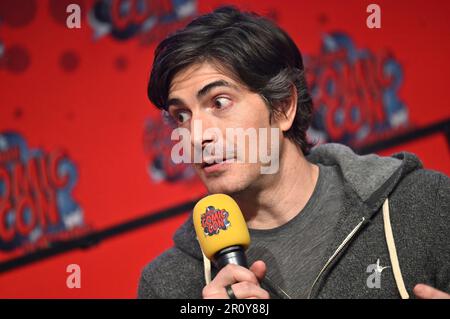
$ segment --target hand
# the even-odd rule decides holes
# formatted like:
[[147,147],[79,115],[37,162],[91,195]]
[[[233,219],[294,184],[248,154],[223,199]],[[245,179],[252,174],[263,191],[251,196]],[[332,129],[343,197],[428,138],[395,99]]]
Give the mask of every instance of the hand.
[[447,293],[439,290],[427,285],[423,284],[418,284],[414,287],[413,291],[417,298],[422,299],[450,299],[450,294]]
[[257,261],[248,269],[239,265],[230,264],[221,269],[215,277],[209,284],[205,286],[202,292],[203,298],[208,299],[229,299],[229,298],[225,287],[230,284],[237,299],[269,299],[270,297],[268,292],[260,287],[259,282],[264,278],[266,271],[266,264],[262,261]]

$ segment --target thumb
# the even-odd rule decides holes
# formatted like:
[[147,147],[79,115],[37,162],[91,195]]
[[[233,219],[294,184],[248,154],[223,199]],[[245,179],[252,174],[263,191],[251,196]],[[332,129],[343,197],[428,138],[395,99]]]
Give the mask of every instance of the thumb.
[[450,294],[447,293],[439,290],[427,285],[423,284],[418,284],[414,287],[413,291],[416,296],[421,299],[450,299]]
[[266,273],[266,265],[263,261],[259,260],[253,263],[249,269],[251,271],[254,273],[258,280],[259,281],[261,281],[264,277]]

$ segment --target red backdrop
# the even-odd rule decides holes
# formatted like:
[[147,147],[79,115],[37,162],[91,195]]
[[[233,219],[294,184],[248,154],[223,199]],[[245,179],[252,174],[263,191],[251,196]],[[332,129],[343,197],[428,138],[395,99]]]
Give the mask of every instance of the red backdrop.
[[[149,16],[125,15],[110,21],[103,17],[127,1],[113,0],[109,6],[101,1],[76,1],[0,0],[0,164],[6,173],[0,192],[1,205],[6,206],[6,179],[17,180],[13,161],[21,162],[8,152],[16,140],[26,144],[25,150],[41,152],[46,159],[62,150],[70,169],[61,162],[53,168],[60,176],[72,171],[71,186],[56,204],[58,213],[78,211],[75,228],[68,223],[53,232],[62,233],[77,229],[83,231],[98,230],[199,197],[206,192],[198,180],[190,176],[190,170],[175,168],[164,162],[167,145],[160,145],[158,135],[161,131],[160,114],[146,99],[146,85],[157,40],[196,15],[213,10],[224,1],[154,1],[155,6],[148,9],[157,18],[152,26]],[[383,119],[391,124],[358,138],[351,134],[341,135],[334,139],[326,122],[317,115],[316,130],[325,133],[325,139],[361,146],[379,139],[448,119],[450,115],[448,82],[450,45],[449,1],[377,1],[381,9],[381,29],[368,29],[366,7],[373,1],[339,0],[303,1],[268,1],[227,1],[245,9],[252,10],[276,20],[295,40],[312,69],[309,77],[312,88],[322,73],[314,74],[313,61],[324,62],[326,41],[331,35],[344,34],[345,38],[331,37],[339,44],[349,40],[357,51],[369,52],[380,64],[378,69],[392,65],[395,74],[387,82],[392,92],[379,101],[378,107],[384,108]],[[76,250],[0,273],[0,297],[90,297],[110,298],[135,297],[140,271],[145,264],[170,246],[172,234],[188,215],[184,214],[107,240],[88,249]],[[420,156],[427,168],[450,172],[448,144],[443,134],[434,135],[381,151],[385,156],[401,150],[411,151]],[[4,210],[0,242],[0,262],[5,262],[46,247],[48,241],[38,246],[32,241],[40,236],[31,226],[15,242],[7,232],[19,222]],[[66,28],[66,5],[77,2],[81,7],[81,29]],[[69,289],[66,285],[66,267],[69,263],[81,266],[81,289]],[[32,166],[23,158],[25,176]],[[10,204],[18,211],[18,194]],[[342,93],[352,94],[345,84]],[[364,76],[373,79],[370,70]],[[317,90],[324,90],[324,85],[317,85]],[[157,166],[158,157],[164,165]],[[346,82],[341,77],[337,84]],[[28,228],[26,220],[21,227]],[[392,78],[400,81],[394,84]]]

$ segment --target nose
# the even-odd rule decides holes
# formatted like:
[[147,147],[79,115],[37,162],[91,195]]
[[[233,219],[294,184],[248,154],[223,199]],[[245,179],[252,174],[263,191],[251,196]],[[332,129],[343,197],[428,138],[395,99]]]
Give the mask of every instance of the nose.
[[191,123],[191,144],[195,151],[203,151],[207,145],[216,143],[220,137],[217,136],[219,128],[217,126],[217,122],[211,115],[203,113],[199,113],[197,114],[192,114]]

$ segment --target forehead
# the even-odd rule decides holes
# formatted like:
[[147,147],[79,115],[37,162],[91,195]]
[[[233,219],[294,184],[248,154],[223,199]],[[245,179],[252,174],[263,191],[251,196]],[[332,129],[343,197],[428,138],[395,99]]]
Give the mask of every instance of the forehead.
[[223,80],[237,87],[243,86],[240,84],[231,77],[230,72],[226,72],[220,68],[208,62],[204,62],[189,66],[176,74],[172,80],[169,90],[169,98],[173,96],[195,93],[209,83],[219,80]]

